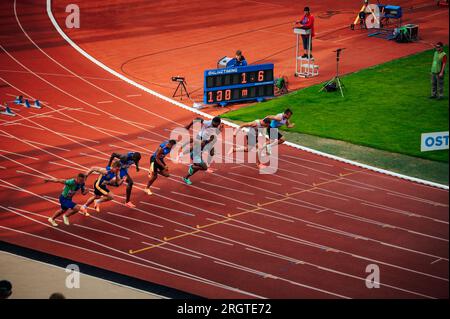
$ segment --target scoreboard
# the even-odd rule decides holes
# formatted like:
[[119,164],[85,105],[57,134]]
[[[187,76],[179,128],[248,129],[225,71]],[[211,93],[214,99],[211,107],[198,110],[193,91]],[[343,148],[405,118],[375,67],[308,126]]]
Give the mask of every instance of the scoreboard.
[[266,98],[274,96],[274,64],[261,64],[242,67],[237,67],[208,70],[204,71],[204,104],[217,104],[226,105],[227,103],[254,100],[262,101]]

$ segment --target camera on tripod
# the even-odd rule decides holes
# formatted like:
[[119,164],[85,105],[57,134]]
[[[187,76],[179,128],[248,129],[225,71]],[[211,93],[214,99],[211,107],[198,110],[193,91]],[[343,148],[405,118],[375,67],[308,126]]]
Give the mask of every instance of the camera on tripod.
[[173,82],[185,82],[185,77],[178,76],[174,76],[171,78]]
[[[187,82],[186,83],[185,77],[181,76],[177,75],[179,76],[172,76],[171,79],[174,82],[178,82],[178,85],[172,97],[180,97],[182,101],[183,96],[186,95],[189,99],[190,97],[190,96],[186,86]],[[179,94],[177,94],[178,92],[179,90]]]
[[323,85],[319,92],[324,91],[324,90],[328,92],[336,91],[339,89],[340,92],[342,97],[344,97],[343,88],[344,86],[341,81],[339,73],[339,69],[340,55],[343,50],[345,50],[345,48],[339,48],[334,51],[332,51],[336,53],[336,75],[329,81]]

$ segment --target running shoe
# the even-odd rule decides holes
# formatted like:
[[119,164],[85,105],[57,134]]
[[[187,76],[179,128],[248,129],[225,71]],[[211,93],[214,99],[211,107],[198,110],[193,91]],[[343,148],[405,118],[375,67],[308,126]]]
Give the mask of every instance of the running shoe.
[[213,169],[208,167],[206,171],[208,173],[213,173],[216,171]]
[[149,195],[152,195],[152,192],[150,188],[144,188],[144,192]]
[[192,185],[192,181],[191,183],[190,179],[186,178],[183,177],[183,180],[186,184],[191,185]]
[[100,210],[100,205],[97,201],[96,199],[94,202],[94,208],[99,214]]
[[65,225],[69,226],[70,225],[69,218],[65,215],[63,215],[63,220]]
[[53,226],[55,227],[59,226],[58,225],[54,219],[50,218],[48,218],[49,223]]
[[130,201],[126,203],[125,202],[125,206],[129,207],[130,208],[134,208],[137,206],[135,205]]

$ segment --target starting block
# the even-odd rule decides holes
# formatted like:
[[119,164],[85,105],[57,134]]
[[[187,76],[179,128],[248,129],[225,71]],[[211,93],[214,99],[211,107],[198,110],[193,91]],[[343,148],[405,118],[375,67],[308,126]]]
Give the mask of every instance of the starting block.
[[19,97],[18,95],[14,101],[15,104],[18,105],[22,105],[24,103],[23,98],[24,97],[20,95]]
[[23,96],[20,95],[19,97],[18,95],[14,101],[14,104],[19,105],[23,105],[27,108],[34,108],[41,109],[42,107],[40,102],[41,101],[36,99],[32,105],[28,99],[24,99]]
[[1,112],[0,113],[0,114],[5,115],[12,116],[16,116],[16,115],[9,107],[7,103],[5,103],[4,108],[5,106],[5,110]]
[[35,100],[34,103],[33,107],[36,108],[41,109],[42,108],[39,100]]

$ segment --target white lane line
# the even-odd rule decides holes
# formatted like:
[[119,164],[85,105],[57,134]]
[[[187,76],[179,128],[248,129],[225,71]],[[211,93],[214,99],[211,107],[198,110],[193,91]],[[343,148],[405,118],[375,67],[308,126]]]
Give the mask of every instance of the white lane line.
[[38,142],[25,139],[23,140],[26,141],[30,143],[38,145],[43,146],[50,148],[57,149],[57,150],[69,152],[71,150],[63,148],[56,146],[46,144]]
[[345,183],[341,181],[335,180],[331,180],[323,178],[319,178],[327,182],[330,182],[330,184],[334,183],[343,185],[357,188],[365,190],[374,192],[375,190],[372,188],[370,188],[362,186],[346,183]]
[[162,141],[163,140],[158,140],[144,137],[140,136],[139,136],[136,138],[146,140],[157,143],[161,143]]
[[49,151],[31,143],[29,143],[14,136],[5,131],[1,130],[0,132],[2,132],[9,135],[14,138],[20,142],[21,142],[41,151],[51,156],[53,156],[60,159],[64,161],[66,161],[82,168],[85,169],[86,167],[59,155],[55,153]]
[[[295,222],[294,220],[290,219],[288,219],[272,215],[271,215],[257,211],[252,211],[251,214],[253,214],[265,216],[267,217],[276,219],[281,220],[287,222],[291,222],[291,223]],[[248,211],[248,209],[240,207],[237,207],[235,208],[244,212]],[[229,217],[232,218],[234,217]]]
[[105,231],[90,227],[84,225],[76,224],[72,224],[75,226],[86,229],[97,232],[105,234],[119,238],[127,240],[130,240],[130,238]]
[[101,114],[89,111],[84,110],[84,108],[80,107],[74,108],[76,107],[66,107],[62,105],[58,105],[56,106],[63,107],[67,108],[68,111],[75,111],[84,113],[97,116],[101,116]]
[[98,104],[108,104],[114,102],[112,100],[108,100],[106,101],[100,101],[96,103]]
[[434,201],[420,198],[415,197],[415,196],[404,194],[396,194],[391,192],[387,192],[388,195],[398,197],[410,200],[413,200],[429,204],[436,206],[448,207],[448,205]]
[[[202,257],[200,256],[195,255],[183,252],[169,248],[162,246],[155,246],[155,248],[171,251],[176,253],[191,257],[193,258],[202,259]],[[144,242],[140,242],[143,244],[149,246],[153,246],[155,245],[150,243]]]
[[[110,147],[120,149],[128,151],[126,152],[130,151],[131,148],[132,150],[132,147],[123,147],[112,144],[109,144]],[[135,144],[134,143],[134,147],[139,148],[142,150],[147,151],[148,149],[139,145]]]
[[48,118],[64,122],[69,123],[74,123],[74,121],[65,119],[62,119],[53,115],[43,115],[41,116],[36,117],[39,118]]
[[[256,233],[265,234],[265,232],[257,230],[244,227],[233,224],[232,224],[229,222],[225,223],[222,219],[221,221],[214,219],[210,218],[206,218],[206,220],[211,221],[219,224],[216,225],[223,225],[243,229],[246,231],[251,231]],[[226,218],[225,216],[224,218]]]
[[285,260],[295,264],[305,264],[305,262],[300,260],[296,259],[270,252],[258,249],[255,249],[246,247],[245,249],[249,251],[269,256],[276,258]]
[[319,165],[331,167],[334,167],[335,165],[325,163],[321,162],[314,161],[305,159],[299,156],[299,157],[288,155],[281,155],[281,157],[285,157],[295,159],[301,161],[303,161],[313,163]]
[[[35,72],[36,74],[49,76],[66,77],[72,78],[74,77],[73,75],[54,73]],[[121,82],[121,80],[113,78],[113,79],[104,78],[87,76],[81,76],[86,79],[101,80],[117,82]],[[13,70],[1,69],[0,72],[16,73],[27,74],[32,74],[32,73],[27,71]],[[16,95],[10,94],[5,94],[7,95],[16,97]]]
[[151,128],[155,128],[155,126],[154,125],[146,124],[129,120],[117,117],[118,116],[111,115],[110,118],[115,120],[119,120],[124,122],[138,125]]
[[443,259],[440,258],[438,259],[437,259],[430,263],[430,264],[434,264],[440,261],[441,260]]
[[[412,200],[423,202],[429,201],[429,200],[419,197],[407,194],[405,194],[401,192],[392,190],[382,187],[369,184],[345,177],[344,176],[344,180],[361,185],[368,187],[371,187],[375,189],[382,190],[388,192],[394,193],[396,194],[405,196]],[[444,203],[437,203],[441,206],[448,207],[448,204]],[[426,186],[422,185],[420,185],[424,187]],[[384,177],[388,178],[387,176]],[[349,184],[352,185],[354,184]],[[437,188],[432,188],[435,189]]]
[[[441,220],[424,215],[403,210],[388,206],[374,202],[366,200],[361,198],[343,194],[329,190],[324,188],[320,188],[320,190],[329,193],[334,194],[339,198],[347,198],[361,202],[361,205],[369,206],[401,214],[411,217],[418,217],[432,220],[436,222],[444,223],[448,224],[448,222],[444,220]],[[320,194],[323,195],[325,194]]]
[[[316,207],[308,206],[296,203],[289,202],[289,201],[290,200],[286,199],[279,203],[283,203],[300,207],[313,210],[316,211],[322,209]],[[271,197],[266,196],[265,198],[272,201],[279,200],[279,199]]]
[[28,128],[34,129],[42,131],[44,131],[44,129],[39,127],[32,126],[21,123],[18,123],[14,122],[16,123],[12,123],[10,124],[8,123],[4,126],[22,126]]
[[283,236],[276,236],[277,238],[293,242],[298,243],[303,245],[321,249],[327,251],[338,253],[340,251],[324,245],[323,245],[312,243],[308,241],[305,241],[301,239],[296,239],[290,238]]
[[[320,192],[314,190],[310,190],[307,192],[311,193],[327,197],[333,198],[339,200],[345,201],[349,201],[349,199],[347,198],[335,196],[327,194],[324,194]],[[321,190],[323,189],[319,189],[317,190]]]
[[17,173],[19,173],[35,177],[43,179],[46,179],[47,177],[42,176],[30,173],[20,170],[16,170]]
[[102,157],[86,153],[82,152],[78,153],[83,156],[91,157],[92,158],[99,159],[103,161],[107,161],[109,159],[106,157]]
[[0,152],[3,152],[7,154],[15,155],[17,156],[26,158],[34,160],[39,161],[40,159],[26,155],[14,152],[3,150],[0,149]]
[[79,169],[75,167],[59,163],[51,161],[48,163],[55,165],[71,169],[78,171],[79,171]]
[[143,95],[140,94],[128,94],[130,95],[126,95],[126,97],[139,97]]
[[129,133],[122,132],[114,130],[104,128],[96,126],[88,125],[87,125],[88,127],[96,129],[100,131],[103,131],[112,133],[122,135],[128,135]]
[[329,210],[334,212],[334,214],[343,217],[356,220],[367,223],[377,225],[384,228],[399,229],[407,232],[421,236],[431,238],[442,241],[447,242],[449,242],[449,240],[445,238],[435,236],[427,234],[401,227],[395,226],[374,220],[353,215],[346,213],[333,209],[330,208]]
[[246,195],[255,196],[255,194],[253,193],[248,192],[240,190],[233,188],[231,188],[223,186],[202,181],[200,183],[207,185],[211,187],[215,187],[228,190],[234,192],[232,193],[238,192],[236,193],[241,193]]
[[76,136],[71,134],[63,133],[58,133],[63,136],[68,137],[75,139],[81,140],[83,141],[90,142],[98,144],[101,142],[94,140],[82,137]]
[[260,182],[267,183],[278,186],[282,186],[282,184],[270,181],[265,180],[262,178],[256,178],[244,175],[231,172],[228,172],[227,174],[236,176],[240,178],[243,178],[253,180]]
[[394,208],[379,204],[371,203],[363,201],[361,204],[362,205],[380,209],[383,210],[392,212],[410,217],[415,217],[428,219],[437,222],[449,225],[449,222],[442,220],[437,219],[427,216],[399,209]]
[[222,244],[232,246],[235,244],[227,242],[210,238],[205,236],[200,235],[189,232],[182,231],[177,229],[175,229],[175,231],[181,233],[185,234],[189,234],[189,236],[191,236],[201,238],[207,240],[208,240]]
[[[33,118],[39,117],[45,115],[51,114],[56,112],[61,111],[67,110],[67,107],[63,107],[63,105],[61,110],[53,110],[46,112],[42,113],[42,112],[29,116],[20,118],[13,121],[8,121],[9,124],[16,123],[14,122],[19,122]],[[7,125],[7,123],[3,123],[2,125]]]
[[226,204],[217,201],[205,199],[200,197],[194,196],[189,195],[175,191],[171,191],[171,193],[181,196],[182,196],[195,199],[198,200],[210,203],[217,205],[226,206]]
[[142,201],[140,203],[145,205],[150,206],[157,208],[164,208],[166,210],[172,211],[177,213],[189,216],[195,216],[195,214],[191,213],[189,213],[175,209],[170,208],[166,207],[162,207],[159,205],[157,205],[150,203]]
[[141,219],[132,218],[127,216],[116,214],[111,212],[107,212],[107,214],[108,214],[119,217],[126,219],[127,219],[140,222],[157,227],[161,228],[165,227],[164,226],[157,224],[141,220]]
[[269,278],[277,280],[281,280],[290,283],[290,284],[298,286],[309,289],[313,289],[317,291],[337,297],[345,299],[351,299],[350,297],[325,290],[314,287],[287,279],[286,279],[263,272],[259,271],[255,271],[249,268],[241,266],[238,266],[234,264],[230,263],[226,263],[218,261],[214,261],[214,263],[215,263],[228,267],[237,269],[243,271],[249,272],[262,277],[265,278]]

